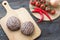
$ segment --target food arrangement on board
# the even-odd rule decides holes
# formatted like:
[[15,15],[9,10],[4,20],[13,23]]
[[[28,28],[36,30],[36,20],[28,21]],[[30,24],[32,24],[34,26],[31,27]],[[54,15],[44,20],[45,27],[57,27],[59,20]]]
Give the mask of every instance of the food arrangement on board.
[[[3,17],[0,21],[0,23],[3,29],[7,36],[8,36],[9,40],[33,40],[40,36],[41,35],[41,31],[39,27],[38,26],[29,13],[25,8],[20,8],[16,10],[14,10],[12,9],[7,1],[3,1],[2,4],[4,8],[5,8],[7,12],[6,16]],[[50,1],[46,0],[30,0],[30,5],[29,6],[30,10],[34,16],[38,18],[40,20],[36,21],[39,23],[45,20],[46,21],[51,21],[51,22],[55,19],[60,16],[59,12],[60,14],[60,10],[58,10],[60,5],[59,2],[59,0],[58,1],[56,0],[48,0]],[[23,17],[22,18],[22,16],[23,16]],[[29,20],[28,21],[28,19],[29,19]],[[3,23],[4,23],[4,24],[3,25]]]
[[[41,31],[39,27],[38,26],[29,13],[25,8],[20,8],[16,10],[14,10],[12,9],[7,1],[3,1],[2,4],[4,8],[5,8],[7,12],[6,16],[3,17],[0,21],[0,23],[3,29],[7,36],[8,36],[9,40],[33,40],[40,36],[41,35]],[[22,16],[23,16],[23,17],[22,18]],[[29,20],[28,21],[28,19],[29,19]],[[4,23],[4,24],[3,25],[3,23]]]

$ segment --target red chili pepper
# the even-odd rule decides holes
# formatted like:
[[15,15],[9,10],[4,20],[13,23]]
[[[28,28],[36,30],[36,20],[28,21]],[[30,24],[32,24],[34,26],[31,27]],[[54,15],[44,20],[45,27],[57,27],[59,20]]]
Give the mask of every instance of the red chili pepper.
[[38,23],[43,21],[44,17],[41,11],[40,10],[41,19],[40,19],[37,21]]
[[46,11],[45,11],[40,8],[36,8],[33,10],[40,10],[40,11],[44,13],[42,14],[45,14],[50,20],[51,22],[52,20]]
[[34,13],[39,13],[41,16],[41,20],[40,18],[37,22],[39,23],[43,21],[44,17],[41,11],[37,10],[31,11]]

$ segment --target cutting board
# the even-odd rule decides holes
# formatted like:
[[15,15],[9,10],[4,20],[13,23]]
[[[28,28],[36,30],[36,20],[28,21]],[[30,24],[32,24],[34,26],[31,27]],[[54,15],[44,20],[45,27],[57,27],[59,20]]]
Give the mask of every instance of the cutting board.
[[[60,15],[60,8],[56,9],[54,10],[56,10],[56,14],[54,15],[52,15],[48,13],[48,14],[51,18],[53,20],[57,19]],[[40,14],[36,13],[32,13],[36,18],[40,19]],[[30,11],[32,12],[34,9],[33,8],[34,6],[33,5],[29,4]],[[46,15],[44,15],[44,21],[50,21]],[[32,0],[30,0],[30,3],[31,3]]]
[[[9,40],[33,40],[40,36],[41,34],[41,30],[40,29],[33,19],[30,15],[28,11],[24,8],[20,8],[16,10],[12,9],[9,5],[7,1],[3,1],[2,4],[6,10],[7,12],[7,13],[0,21],[0,23],[3,29],[7,36],[8,36]],[[35,30],[34,31],[32,35],[28,36],[22,34],[20,30],[16,31],[11,31],[7,28],[6,23],[9,17],[12,17],[10,16],[14,16],[18,18],[21,22],[21,24],[22,24],[27,21],[31,21],[34,25]]]

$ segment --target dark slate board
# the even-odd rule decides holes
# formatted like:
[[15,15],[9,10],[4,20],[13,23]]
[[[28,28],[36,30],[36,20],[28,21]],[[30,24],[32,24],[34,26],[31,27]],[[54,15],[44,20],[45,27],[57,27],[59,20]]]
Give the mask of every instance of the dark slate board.
[[[60,17],[58,18],[52,22],[42,21],[44,22],[38,23],[37,23],[41,29],[42,31],[42,33],[40,37],[35,40],[60,40]],[[11,4],[10,5],[13,9],[17,9],[21,7],[25,7],[31,15],[35,21],[37,21],[37,17],[36,19],[32,14],[29,9],[29,0],[9,0],[7,1]],[[10,40],[8,38],[1,27],[0,28],[0,40]],[[4,15],[5,17],[6,11],[2,5],[0,4],[0,20]],[[3,0],[0,0],[0,3],[2,3]]]

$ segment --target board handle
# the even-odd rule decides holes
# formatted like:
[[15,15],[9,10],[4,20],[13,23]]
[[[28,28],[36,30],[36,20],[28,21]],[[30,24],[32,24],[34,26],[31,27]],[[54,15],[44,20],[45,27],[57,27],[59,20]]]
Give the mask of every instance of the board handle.
[[7,11],[11,11],[12,10],[10,6],[7,1],[3,1],[2,4]]

